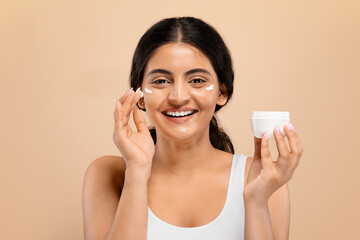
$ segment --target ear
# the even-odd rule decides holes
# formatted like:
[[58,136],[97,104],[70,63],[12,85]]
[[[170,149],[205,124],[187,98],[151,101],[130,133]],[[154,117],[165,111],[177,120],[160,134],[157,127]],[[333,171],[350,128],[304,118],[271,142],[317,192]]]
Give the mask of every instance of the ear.
[[219,87],[220,89],[220,93],[216,104],[220,106],[226,105],[224,104],[226,103],[228,98],[227,89],[224,83],[222,83],[222,85],[221,83]]
[[145,107],[144,98],[142,98],[144,97],[140,98],[137,104],[138,108],[144,111],[146,111]]

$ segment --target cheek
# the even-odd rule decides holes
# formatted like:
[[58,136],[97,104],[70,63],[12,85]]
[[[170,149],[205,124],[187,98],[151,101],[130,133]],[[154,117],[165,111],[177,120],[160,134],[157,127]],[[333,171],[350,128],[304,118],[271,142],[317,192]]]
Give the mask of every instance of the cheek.
[[215,89],[209,88],[207,88],[211,90],[203,89],[205,88],[197,90],[195,89],[192,94],[194,97],[194,98],[200,106],[200,107],[207,108],[213,108],[215,109],[218,96],[217,97],[218,91],[215,91]]
[[159,108],[160,105],[166,97],[167,96],[166,93],[152,88],[151,93],[146,93],[144,90],[145,97],[144,95],[144,100],[146,109],[151,109],[153,110]]
[[160,92],[153,89],[151,93],[147,93],[144,91],[143,91],[145,95],[144,96],[144,101],[147,115],[153,124],[155,119],[156,122],[156,119],[154,118],[154,114],[157,114],[158,109],[160,108],[162,103],[166,100],[164,94],[160,94]]

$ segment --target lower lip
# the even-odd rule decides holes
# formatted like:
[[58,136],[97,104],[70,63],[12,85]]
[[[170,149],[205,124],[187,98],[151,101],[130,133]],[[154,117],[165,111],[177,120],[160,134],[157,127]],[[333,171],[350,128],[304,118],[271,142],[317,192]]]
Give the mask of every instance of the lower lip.
[[175,123],[180,124],[184,123],[192,118],[197,112],[193,113],[192,115],[181,117],[170,117],[165,114],[163,114],[167,119]]

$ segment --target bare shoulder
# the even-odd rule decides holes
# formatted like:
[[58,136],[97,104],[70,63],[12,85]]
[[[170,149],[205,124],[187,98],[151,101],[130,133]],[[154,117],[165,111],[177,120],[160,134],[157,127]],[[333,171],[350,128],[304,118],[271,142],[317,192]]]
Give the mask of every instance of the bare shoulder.
[[92,180],[96,180],[96,182],[104,182],[116,184],[122,187],[124,180],[124,174],[126,166],[125,162],[122,157],[110,155],[106,155],[98,158],[92,161],[88,167],[85,173],[84,181]]
[[123,185],[125,166],[125,162],[121,157],[113,156],[102,156],[91,162],[85,173],[83,184],[83,192],[82,196],[84,231],[85,239],[105,239],[106,235],[110,228],[116,211],[121,194],[121,189]]

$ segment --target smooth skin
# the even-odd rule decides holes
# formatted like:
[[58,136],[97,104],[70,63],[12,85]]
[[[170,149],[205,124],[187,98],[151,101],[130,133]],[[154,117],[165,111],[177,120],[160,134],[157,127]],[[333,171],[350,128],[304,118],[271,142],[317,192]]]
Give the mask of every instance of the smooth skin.
[[[115,124],[113,138],[114,142],[121,152],[122,157],[106,156],[99,158],[92,162],[85,174],[83,194],[84,227],[85,239],[146,239],[148,205],[155,214],[168,223],[183,227],[197,227],[208,223],[216,218],[224,206],[233,155],[213,148],[208,137],[208,124],[211,118],[216,104],[224,104],[227,98],[226,91],[221,91],[209,60],[197,49],[186,44],[171,43],[161,46],[149,60],[144,76],[143,88],[160,78],[165,80],[160,82],[163,86],[158,89],[157,101],[153,101],[150,95],[144,94],[144,106],[157,131],[158,140],[155,147],[142,114],[136,106],[141,97],[141,91],[130,90],[117,100],[114,114]],[[295,131],[284,128],[289,144],[290,152],[283,137],[274,129],[275,140],[279,154],[276,162],[272,161],[269,149],[269,142],[264,134],[262,139],[254,138],[255,148],[254,158],[248,157],[246,167],[244,195],[245,207],[245,239],[288,239],[290,219],[290,203],[287,183],[291,178],[299,162],[303,149]],[[169,107],[178,108],[188,106],[198,111],[188,123],[178,124],[166,122],[161,112]],[[209,84],[215,84],[214,90],[206,96],[205,101],[201,94],[195,95],[201,90],[197,83],[201,83],[196,78],[202,79]],[[170,74],[155,75],[153,79],[145,79],[148,73],[158,68],[168,70]],[[209,70],[210,74],[184,75],[194,67]],[[133,131],[128,124],[132,112],[137,131]],[[205,203],[200,200],[207,196],[209,200]],[[188,212],[194,213],[189,216]]]

